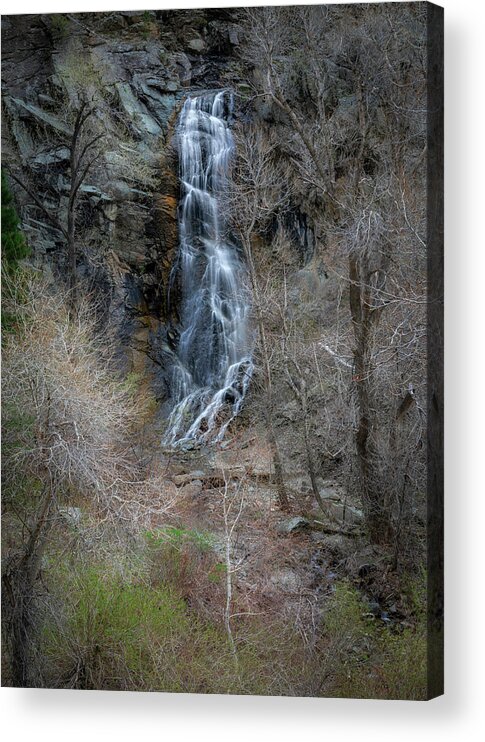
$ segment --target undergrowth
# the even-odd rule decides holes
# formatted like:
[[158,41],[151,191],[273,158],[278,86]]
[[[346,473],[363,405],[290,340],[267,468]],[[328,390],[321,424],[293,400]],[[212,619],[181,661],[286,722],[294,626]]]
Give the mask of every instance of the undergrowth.
[[295,655],[301,651],[284,625],[277,630],[258,621],[242,625],[237,643],[238,665],[235,673],[233,657],[222,623],[201,618],[170,584],[141,579],[139,573],[132,581],[124,579],[106,564],[76,565],[70,569],[58,569],[53,559],[49,582],[53,609],[44,626],[41,639],[41,653],[46,661],[44,673],[46,686],[67,688],[213,693],[300,694],[302,689],[301,663],[295,663]]
[[327,668],[328,695],[343,697],[422,700],[426,699],[426,650],[425,593],[421,582],[414,580],[412,584],[412,598],[415,622],[407,626],[386,624],[372,617],[359,593],[349,582],[343,581],[337,585],[335,594],[324,619],[324,628],[320,648],[323,654],[331,658]]

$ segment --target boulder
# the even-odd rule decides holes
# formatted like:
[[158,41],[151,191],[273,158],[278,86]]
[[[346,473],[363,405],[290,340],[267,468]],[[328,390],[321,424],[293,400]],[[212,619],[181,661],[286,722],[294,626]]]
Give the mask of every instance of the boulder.
[[206,476],[205,472],[201,470],[197,470],[192,472],[183,474],[177,475],[173,477],[173,482],[179,487],[194,481],[199,480],[203,480]]
[[62,146],[54,149],[41,152],[30,159],[29,164],[35,170],[43,170],[58,165],[63,165],[68,163],[70,158],[70,150],[66,147]]
[[233,27],[231,28],[230,28],[228,33],[229,37],[229,40],[232,45],[235,46],[239,45],[239,34],[237,29]]
[[82,184],[78,191],[86,196],[96,205],[102,201],[107,202],[111,202],[112,200],[109,195],[101,191],[100,189],[93,185],[86,184]]
[[345,490],[337,484],[334,485],[319,486],[319,491],[325,506],[326,513],[332,519],[343,526],[358,526],[362,524],[364,519],[364,512],[350,502]]
[[295,517],[281,522],[277,525],[276,529],[280,534],[284,535],[289,534],[300,531],[306,530],[310,528],[310,522],[305,518],[301,516],[295,516]]
[[328,514],[337,522],[343,526],[358,526],[362,524],[364,519],[364,515],[362,511],[346,502],[338,501],[324,500]]
[[204,41],[200,36],[197,36],[192,38],[187,41],[186,46],[191,50],[200,53],[205,49],[206,45]]

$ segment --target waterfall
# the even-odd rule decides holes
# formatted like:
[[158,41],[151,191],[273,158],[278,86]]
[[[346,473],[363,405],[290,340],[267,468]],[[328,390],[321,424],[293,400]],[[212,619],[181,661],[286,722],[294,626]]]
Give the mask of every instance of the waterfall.
[[171,278],[178,280],[181,289],[180,332],[172,378],[172,396],[174,403],[164,440],[165,445],[183,445],[190,441],[221,441],[229,424],[239,412],[251,377],[252,364],[248,341],[248,324],[249,302],[245,280],[246,274],[237,249],[228,237],[222,201],[228,183],[230,161],[234,148],[233,140],[227,121],[232,105],[232,97],[227,91],[221,91],[187,98],[179,118],[177,132],[180,165],[181,197],[179,208],[179,251]]

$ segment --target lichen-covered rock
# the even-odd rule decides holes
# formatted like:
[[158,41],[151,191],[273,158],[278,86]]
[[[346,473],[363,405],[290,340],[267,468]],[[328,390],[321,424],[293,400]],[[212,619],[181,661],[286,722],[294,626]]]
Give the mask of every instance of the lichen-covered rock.
[[200,36],[196,36],[188,40],[187,45],[190,50],[201,53],[206,47],[204,40]]

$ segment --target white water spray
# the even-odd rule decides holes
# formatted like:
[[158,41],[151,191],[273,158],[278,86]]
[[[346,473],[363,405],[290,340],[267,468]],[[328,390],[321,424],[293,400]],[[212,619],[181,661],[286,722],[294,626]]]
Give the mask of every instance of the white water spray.
[[179,213],[179,227],[180,243],[177,267],[181,289],[181,330],[172,380],[172,396],[175,403],[164,440],[165,445],[182,445],[190,441],[221,441],[229,424],[239,412],[250,381],[253,368],[248,343],[248,322],[249,304],[245,282],[245,271],[235,246],[228,238],[220,200],[228,184],[228,171],[234,147],[232,136],[226,120],[232,101],[229,93],[222,91],[187,98],[180,116],[177,130],[180,162],[181,198]]

